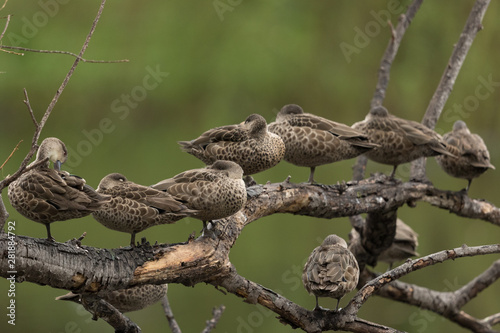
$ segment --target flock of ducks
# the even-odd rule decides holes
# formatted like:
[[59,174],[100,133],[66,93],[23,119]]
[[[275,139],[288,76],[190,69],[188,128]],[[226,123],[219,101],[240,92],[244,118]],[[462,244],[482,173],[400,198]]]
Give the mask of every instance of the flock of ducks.
[[[203,161],[207,167],[189,170],[150,186],[137,184],[118,173],[109,174],[102,179],[95,191],[84,179],[61,170],[61,165],[67,160],[67,151],[63,142],[56,138],[46,138],[41,144],[31,168],[8,186],[8,197],[13,207],[26,218],[46,225],[48,241],[54,241],[50,231],[50,223],[91,215],[107,228],[131,234],[130,245],[135,246],[135,234],[155,225],[175,223],[186,216],[201,220],[206,231],[206,223],[233,215],[245,205],[247,199],[246,188],[243,178],[266,170],[278,164],[282,159],[294,165],[310,168],[309,183],[314,183],[314,174],[316,167],[365,154],[372,161],[393,166],[392,179],[398,165],[423,157],[435,156],[439,165],[451,176],[469,180],[465,193],[469,190],[472,179],[495,167],[491,164],[487,148],[480,136],[471,133],[463,121],[456,121],[452,131],[443,136],[417,122],[398,118],[381,106],[371,109],[365,119],[350,126],[305,112],[299,105],[292,104],[283,106],[274,122],[268,125],[262,116],[253,114],[239,124],[218,127],[207,131],[194,140],[179,142],[181,149]],[[345,240],[335,235],[330,235],[312,253],[304,268],[302,279],[307,291],[316,296],[316,308],[318,308],[318,297],[333,297],[340,301],[341,297],[355,288],[358,282],[359,270],[356,259],[348,249]],[[119,290],[102,294],[116,307],[125,311],[138,310],[159,300],[158,296],[166,294],[166,286],[141,286],[136,289]],[[391,263],[415,255],[416,233],[399,220],[393,246],[381,255],[379,259]],[[73,300],[78,299],[79,295],[70,293],[59,298]],[[398,243],[398,239],[403,240],[404,246]]]

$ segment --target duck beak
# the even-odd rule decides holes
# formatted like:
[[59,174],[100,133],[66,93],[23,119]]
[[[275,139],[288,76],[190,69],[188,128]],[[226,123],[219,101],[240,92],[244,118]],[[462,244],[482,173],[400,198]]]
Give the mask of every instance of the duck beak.
[[54,168],[56,171],[60,171],[61,169],[61,165],[62,165],[61,161],[57,160],[54,164]]

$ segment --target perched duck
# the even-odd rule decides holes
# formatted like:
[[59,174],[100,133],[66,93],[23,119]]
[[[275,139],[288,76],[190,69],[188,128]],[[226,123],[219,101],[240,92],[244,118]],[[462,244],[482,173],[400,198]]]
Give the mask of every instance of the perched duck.
[[304,268],[302,276],[302,281],[307,291],[316,296],[316,305],[315,310],[319,308],[318,301],[318,297],[331,297],[337,299],[337,310],[341,298],[356,287],[359,279],[359,269],[358,264],[354,256],[347,248],[346,241],[342,238],[333,234],[326,237],[322,244],[314,249],[307,261]]
[[282,160],[285,153],[285,145],[279,136],[273,133],[268,132],[266,120],[260,115],[256,114],[251,114],[243,123],[219,127],[206,131],[197,138],[191,141],[179,141],[182,150],[198,158],[208,165],[212,164],[217,160],[227,160],[232,161],[240,165],[245,175],[250,175],[258,173],[274,166]]
[[392,269],[393,264],[411,257],[420,255],[415,251],[418,246],[418,235],[413,229],[398,218],[396,222],[396,233],[392,245],[381,253],[380,253],[377,260],[385,262],[389,264],[389,269]]
[[298,166],[310,167],[309,183],[314,183],[314,171],[317,166],[355,157],[372,149],[378,145],[370,142],[368,138],[362,131],[354,129],[346,125],[339,123],[309,113],[305,113],[300,106],[293,104],[283,106],[278,114],[275,121],[268,126],[270,132],[275,133],[280,136],[285,144],[286,150],[284,159],[288,162]]
[[162,191],[147,186],[143,186],[130,181],[124,176],[118,173],[113,173],[104,177],[99,184],[97,191],[98,193],[111,196],[111,200],[98,210],[94,211],[92,215],[98,222],[111,229],[131,234],[130,246],[135,246],[135,234],[155,225],[173,223],[187,216],[193,215],[196,211],[190,210],[180,201],[176,199],[171,195]]
[[[396,232],[392,243],[390,247],[383,251],[378,256],[378,260],[389,264],[389,270],[392,269],[393,264],[411,257],[420,255],[416,251],[418,244],[418,234],[413,229],[398,218],[396,222]],[[360,237],[358,232],[353,228],[349,234],[350,242],[351,240],[349,249],[355,253],[355,249],[351,249],[353,245],[357,240]]]
[[480,175],[489,169],[496,169],[490,162],[490,157],[489,152],[483,140],[479,135],[471,133],[465,122],[459,120],[454,123],[453,130],[442,137],[448,146],[449,150],[457,156],[456,158],[448,156],[439,156],[436,158],[438,163],[445,172],[454,177],[468,179],[468,184],[465,190],[468,193],[472,180]]
[[[141,310],[159,301],[167,294],[168,284],[161,285],[144,285],[133,287],[126,289],[122,289],[111,291],[99,291],[96,295],[109,303],[122,313]],[[83,295],[70,292],[69,293],[55,298],[57,300],[61,300],[72,301],[81,304]]]
[[204,168],[185,171],[169,179],[164,180],[152,186],[153,188],[164,191],[181,201],[189,208],[198,211],[192,216],[203,221],[204,227],[206,227],[206,222],[230,216],[239,211],[245,204],[247,199],[245,183],[242,179],[243,171],[241,167],[234,162],[218,160],[211,165]]
[[[61,165],[67,160],[67,151],[63,142],[57,138],[49,137],[42,142],[37,152],[36,160],[27,167],[32,167],[35,163],[46,160],[47,163],[43,163],[21,175],[18,179],[11,183],[8,188],[8,195],[11,205],[21,214],[27,218],[39,223],[45,224],[47,232],[47,240],[54,241],[50,231],[50,223],[83,217],[100,208],[109,198],[96,193],[91,187],[87,185],[84,179],[60,170]],[[50,169],[50,162],[54,162],[54,169]]]
[[367,152],[366,155],[369,159],[376,162],[393,166],[393,170],[390,178],[394,177],[397,166],[404,163],[410,162],[419,158],[440,155],[455,156],[446,149],[446,144],[438,133],[418,122],[399,118],[390,114],[384,106],[378,106],[371,109],[365,119],[352,125],[353,128],[363,131],[372,141],[380,145],[380,146]]

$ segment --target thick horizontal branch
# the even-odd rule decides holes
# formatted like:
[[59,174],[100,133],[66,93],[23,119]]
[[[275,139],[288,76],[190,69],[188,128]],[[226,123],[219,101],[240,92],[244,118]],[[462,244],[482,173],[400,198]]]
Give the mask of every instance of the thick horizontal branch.
[[[428,184],[394,182],[383,176],[345,184],[330,186],[286,183],[259,185],[249,188],[247,205],[240,212],[228,218],[216,221],[205,236],[182,244],[150,246],[142,246],[136,249],[100,249],[86,246],[76,247],[69,244],[53,243],[21,236],[16,237],[16,268],[18,278],[27,281],[79,292],[106,289],[119,289],[141,284],[181,283],[185,285],[193,285],[200,282],[209,282],[227,274],[230,267],[229,252],[244,227],[250,223],[263,217],[277,213],[288,213],[326,218],[344,217],[364,213],[393,211],[407,203],[423,200],[459,215],[486,220],[496,225],[500,225],[500,211],[489,202],[471,199],[460,192],[450,192],[438,190]],[[7,255],[8,239],[7,235],[0,235],[0,258],[4,259]],[[0,265],[0,276],[7,277],[7,260],[1,260]]]

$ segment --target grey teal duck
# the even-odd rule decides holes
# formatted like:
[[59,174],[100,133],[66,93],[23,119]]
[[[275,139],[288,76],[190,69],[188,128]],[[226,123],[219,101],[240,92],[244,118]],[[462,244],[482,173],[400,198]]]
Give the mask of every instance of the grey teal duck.
[[418,246],[418,235],[413,229],[398,218],[396,222],[396,233],[393,242],[390,247],[385,250],[378,255],[378,260],[385,262],[389,264],[389,269],[392,269],[393,264],[411,257],[420,255],[415,251]]
[[[105,291],[105,290],[97,292],[97,296],[101,298],[109,303],[122,313],[141,310],[159,301],[167,294],[168,284],[164,284],[162,285],[145,285],[137,286],[126,289],[122,289],[111,291]],[[71,292],[67,294],[56,297],[56,300],[61,300],[72,301],[81,304],[82,300],[82,295]]]
[[168,193],[146,186],[140,185],[126,179],[126,177],[118,173],[113,173],[104,177],[99,184],[97,192],[101,194],[110,196],[111,200],[105,204],[98,210],[94,211],[92,215],[99,222],[103,225],[113,230],[129,233],[131,234],[130,246],[135,246],[135,234],[155,225],[174,223],[185,217],[193,215],[196,211],[190,210],[181,202]]
[[417,122],[400,118],[390,114],[384,106],[378,106],[371,109],[365,119],[352,125],[353,128],[363,131],[372,141],[380,145],[380,146],[369,151],[365,154],[370,160],[383,164],[393,165],[393,170],[390,177],[394,177],[396,169],[399,164],[407,163],[422,157],[427,157],[441,155],[455,156],[447,150],[447,146],[439,134],[422,124]]
[[284,106],[277,115],[276,120],[268,126],[270,132],[275,133],[280,136],[285,144],[286,150],[284,158],[286,161],[297,166],[309,167],[310,171],[309,182],[313,184],[315,168],[318,166],[342,160],[353,158],[372,149],[378,145],[370,142],[368,138],[362,131],[354,129],[346,125],[332,121],[328,119],[308,113],[304,113],[303,109],[299,106],[294,104],[290,104]]
[[459,120],[454,123],[453,130],[443,136],[444,141],[446,142],[450,151],[454,153],[457,157],[441,156],[436,157],[437,162],[445,172],[454,177],[461,178],[468,180],[468,184],[465,190],[467,194],[473,178],[476,178],[489,169],[495,169],[494,165],[491,164],[489,152],[483,140],[479,135],[471,133],[465,122]]
[[241,167],[235,162],[219,160],[204,168],[189,170],[181,173],[169,179],[164,180],[152,186],[154,188],[160,190],[165,191],[177,199],[185,203],[187,207],[198,212],[192,216],[202,221],[206,228],[206,222],[227,217],[236,213],[245,205],[247,198],[245,183],[242,179],[243,171]]
[[315,295],[316,299],[316,305],[315,309],[319,309],[318,301],[318,297],[329,297],[337,299],[337,310],[341,298],[357,286],[359,277],[359,269],[358,264],[353,254],[347,249],[347,245],[344,239],[333,234],[326,237],[322,244],[314,249],[308,259],[304,267],[302,277],[302,281],[306,290],[311,294]]
[[[96,193],[93,188],[86,184],[85,179],[60,170],[61,166],[67,159],[67,149],[62,141],[53,137],[44,139],[37,152],[36,159],[29,167],[40,161],[46,160],[46,162],[24,173],[8,186],[8,196],[11,204],[20,214],[33,221],[44,224],[46,227],[48,240],[54,241],[50,229],[51,222],[80,218],[88,215],[102,206],[109,198]],[[54,163],[54,169],[50,169],[50,162]]]
[[261,115],[253,114],[240,124],[223,126],[208,130],[195,139],[190,141],[179,141],[182,150],[198,158],[208,165],[212,164],[217,160],[227,160],[232,161],[240,165],[245,175],[250,175],[258,173],[274,166],[282,160],[285,153],[285,145],[279,136],[268,131],[266,121]]

